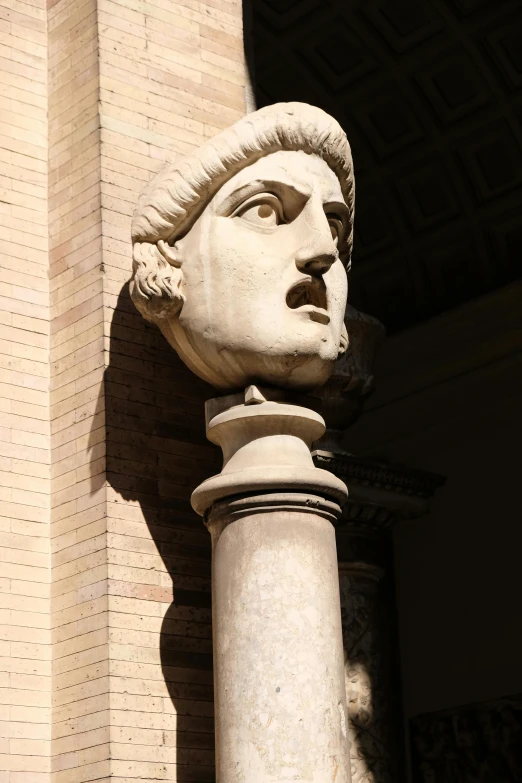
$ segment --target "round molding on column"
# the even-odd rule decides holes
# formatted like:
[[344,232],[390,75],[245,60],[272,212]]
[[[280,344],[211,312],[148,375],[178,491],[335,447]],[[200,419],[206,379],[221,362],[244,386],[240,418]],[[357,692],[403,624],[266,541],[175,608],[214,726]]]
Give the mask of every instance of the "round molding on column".
[[226,525],[246,515],[258,514],[269,512],[292,512],[309,513],[322,518],[333,524],[337,522],[341,514],[341,506],[336,501],[320,496],[308,493],[294,491],[286,492],[267,492],[257,495],[248,494],[229,498],[214,503],[208,513],[206,521],[207,527],[216,524]]
[[[285,490],[332,499],[342,506],[349,494],[343,481],[328,471],[315,467],[310,452],[311,443],[324,432],[324,421],[318,413],[282,397],[280,390],[261,389],[250,386],[245,393],[218,398],[207,403],[207,437],[222,448],[224,461],[221,473],[206,480],[193,491],[191,502],[194,510],[203,516],[214,503],[226,498],[247,493],[280,493]],[[277,399],[266,399],[271,396]]]

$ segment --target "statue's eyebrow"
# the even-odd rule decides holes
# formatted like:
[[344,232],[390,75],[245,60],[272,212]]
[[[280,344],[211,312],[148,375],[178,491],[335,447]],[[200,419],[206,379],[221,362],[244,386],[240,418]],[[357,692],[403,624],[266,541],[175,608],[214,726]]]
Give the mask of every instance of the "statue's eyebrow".
[[232,212],[241,201],[258,193],[269,192],[279,195],[283,190],[290,191],[292,196],[297,200],[302,202],[307,200],[311,194],[311,190],[303,186],[297,186],[294,182],[290,182],[283,178],[273,179],[267,178],[253,180],[238,187],[224,197],[223,201],[217,204],[217,211],[221,214],[228,214]]
[[324,203],[324,207],[325,213],[338,213],[342,217],[348,227],[350,220],[350,212],[346,204],[346,203],[335,200],[335,201],[328,202]]

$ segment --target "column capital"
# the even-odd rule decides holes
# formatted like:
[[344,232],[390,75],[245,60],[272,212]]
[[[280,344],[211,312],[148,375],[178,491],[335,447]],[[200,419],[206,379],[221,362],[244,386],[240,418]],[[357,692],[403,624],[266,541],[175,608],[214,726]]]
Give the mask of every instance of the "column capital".
[[223,449],[223,468],[220,474],[207,479],[192,494],[192,506],[202,516],[217,502],[229,497],[249,493],[278,493],[287,490],[331,499],[342,505],[347,497],[347,490],[343,481],[326,470],[315,466],[310,453],[310,445],[321,436],[325,429],[323,418],[313,409],[302,405],[310,400],[315,408],[318,401],[267,387],[250,386],[243,392],[213,399],[206,403],[206,429],[208,439]]

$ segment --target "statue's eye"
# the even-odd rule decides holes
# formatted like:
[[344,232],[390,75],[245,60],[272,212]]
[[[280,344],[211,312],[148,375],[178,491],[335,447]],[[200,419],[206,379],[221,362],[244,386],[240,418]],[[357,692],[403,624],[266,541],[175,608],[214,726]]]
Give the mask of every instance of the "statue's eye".
[[336,245],[340,244],[344,236],[345,231],[344,227],[344,223],[341,217],[335,214],[326,215],[329,223],[332,237]]
[[255,226],[270,228],[274,227],[284,222],[282,206],[280,201],[277,197],[270,194],[252,198],[245,203],[234,213],[234,217],[238,217]]

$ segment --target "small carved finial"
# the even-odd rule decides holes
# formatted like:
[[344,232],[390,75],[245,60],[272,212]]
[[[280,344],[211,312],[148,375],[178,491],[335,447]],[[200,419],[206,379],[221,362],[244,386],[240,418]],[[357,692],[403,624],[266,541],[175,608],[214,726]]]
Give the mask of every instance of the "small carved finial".
[[245,405],[260,404],[267,401],[261,392],[258,387],[254,385],[251,385],[246,388],[244,397]]

